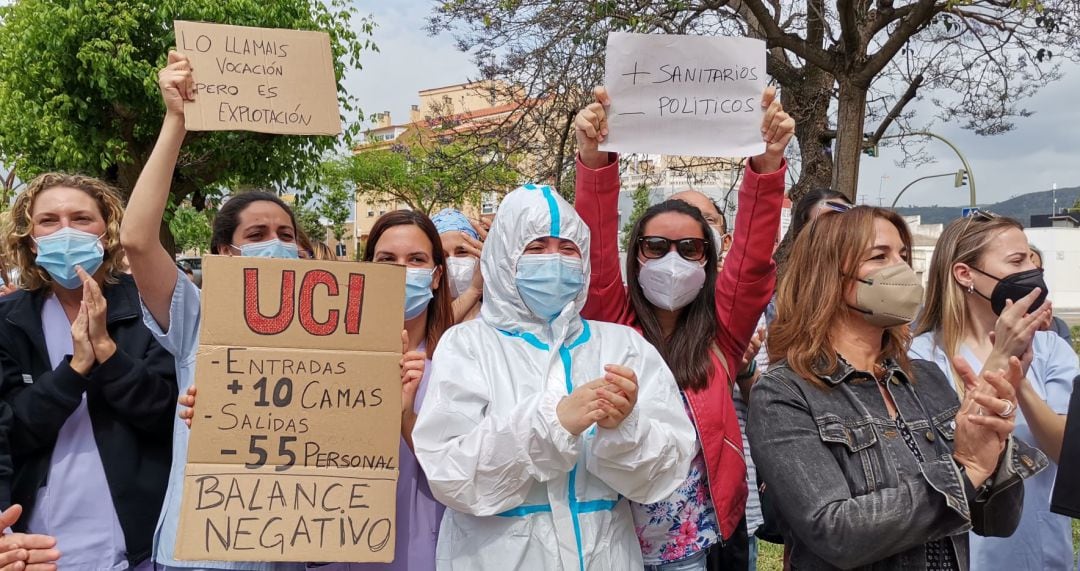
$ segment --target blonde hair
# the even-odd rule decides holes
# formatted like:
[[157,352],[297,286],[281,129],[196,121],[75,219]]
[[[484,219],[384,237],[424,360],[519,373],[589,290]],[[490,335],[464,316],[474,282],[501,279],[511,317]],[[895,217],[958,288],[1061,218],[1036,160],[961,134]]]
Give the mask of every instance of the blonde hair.
[[[895,226],[908,253],[904,259],[909,265],[912,240],[905,221],[893,211],[875,207],[857,206],[846,212],[827,212],[807,226],[796,238],[787,261],[787,266],[777,290],[777,319],[770,325],[768,347],[770,361],[775,362],[786,357],[789,367],[805,380],[819,387],[826,387],[819,377],[831,373],[839,364],[832,336],[833,326],[846,315],[849,309],[845,301],[845,291],[858,271],[862,258],[875,239],[875,219],[883,219]],[[883,333],[881,357],[895,359],[906,373],[911,373],[907,353],[911,340],[910,327],[905,324],[885,329]]]
[[313,241],[311,244],[311,250],[313,254],[313,258],[316,260],[322,260],[337,261],[337,257],[325,242],[319,241]]
[[105,249],[102,266],[106,273],[106,283],[117,283],[119,275],[127,268],[119,238],[123,211],[123,204],[118,194],[110,185],[96,178],[58,173],[45,173],[33,179],[16,199],[10,211],[10,216],[3,221],[4,239],[4,250],[7,258],[20,272],[19,284],[22,289],[33,291],[51,286],[53,281],[49,273],[36,264],[36,255],[32,249],[33,240],[31,236],[33,229],[32,213],[33,205],[38,195],[50,189],[60,187],[73,188],[84,192],[94,199],[106,224],[104,239]]
[[[976,216],[955,220],[944,229],[936,244],[929,270],[925,306],[916,324],[915,335],[933,333],[934,343],[948,356],[956,355],[968,326],[969,316],[965,299],[965,288],[953,277],[953,268],[958,262],[976,268],[986,248],[997,235],[1010,229],[1024,230],[1022,224],[1011,218],[999,216],[985,218]],[[963,391],[962,383],[957,383],[957,389],[962,395]]]

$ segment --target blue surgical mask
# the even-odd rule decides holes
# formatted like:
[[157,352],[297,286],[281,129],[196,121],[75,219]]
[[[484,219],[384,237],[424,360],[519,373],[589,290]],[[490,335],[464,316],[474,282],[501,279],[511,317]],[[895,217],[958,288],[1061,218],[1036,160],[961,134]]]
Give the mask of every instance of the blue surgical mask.
[[516,283],[519,294],[526,305],[532,313],[546,321],[550,321],[560,314],[564,307],[576,298],[584,286],[583,260],[558,254],[530,254],[519,257],[516,272]]
[[103,263],[104,249],[99,236],[69,227],[65,227],[49,235],[35,238],[38,248],[36,263],[48,272],[54,281],[66,289],[73,290],[82,287],[82,282],[76,271],[77,265],[92,276]]
[[240,246],[232,245],[233,248],[240,251],[241,256],[248,257],[281,258],[280,259],[298,259],[298,249],[296,244],[284,242],[276,238],[266,241],[244,244]]
[[433,297],[432,287],[434,268],[406,268],[405,320],[410,320],[421,314]]

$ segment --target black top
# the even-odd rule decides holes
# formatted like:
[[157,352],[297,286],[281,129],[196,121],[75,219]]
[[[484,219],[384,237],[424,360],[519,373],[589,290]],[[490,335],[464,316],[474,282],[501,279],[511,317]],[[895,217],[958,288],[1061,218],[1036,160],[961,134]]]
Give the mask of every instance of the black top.
[[0,398],[11,414],[7,418],[0,410],[0,448],[5,444],[2,434],[10,432],[10,457],[0,452],[0,482],[15,464],[10,496],[0,493],[1,507],[20,502],[25,512],[16,529],[22,532],[34,509],[38,490],[46,484],[53,450],[61,427],[86,397],[87,407],[112,500],[124,535],[128,560],[133,566],[149,557],[156,523],[165,495],[171,462],[172,427],[178,393],[174,359],[154,338],[143,322],[137,290],[132,277],[124,275],[117,284],[106,284],[102,291],[107,304],[107,328],[118,349],[108,361],[97,365],[84,377],[71,369],[69,355],[54,370],[50,362],[40,315],[49,290],[15,292],[0,300]]
[[1051,511],[1080,520],[1080,391],[1077,387],[1080,383],[1080,375],[1074,381],[1072,394],[1069,407],[1064,440],[1061,452],[1057,476],[1052,498]]

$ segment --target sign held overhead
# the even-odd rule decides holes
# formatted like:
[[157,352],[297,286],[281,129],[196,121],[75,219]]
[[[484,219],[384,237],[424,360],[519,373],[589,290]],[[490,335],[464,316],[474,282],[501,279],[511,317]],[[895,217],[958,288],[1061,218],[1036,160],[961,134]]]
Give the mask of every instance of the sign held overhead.
[[605,85],[612,102],[608,112],[608,136],[599,148],[605,151],[712,157],[737,157],[758,155],[766,149],[759,129],[764,112],[761,106],[761,96],[767,84],[765,72],[765,43],[759,40],[737,37],[713,37],[612,32],[607,39]]
[[336,135],[342,133],[335,75],[329,35],[321,32],[245,27],[178,20],[174,22],[177,48],[191,60],[196,87],[196,100],[185,102],[185,126],[191,131],[238,130],[277,134],[310,135]]

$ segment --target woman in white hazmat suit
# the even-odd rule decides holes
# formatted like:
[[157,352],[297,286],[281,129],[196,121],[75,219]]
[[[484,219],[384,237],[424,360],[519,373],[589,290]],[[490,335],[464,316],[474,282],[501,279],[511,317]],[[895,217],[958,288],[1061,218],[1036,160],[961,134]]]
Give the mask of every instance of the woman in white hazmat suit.
[[548,186],[526,185],[505,196],[481,256],[485,301],[479,319],[453,327],[444,336],[433,358],[429,390],[413,434],[416,453],[436,498],[449,507],[442,521],[437,552],[438,569],[622,570],[642,567],[641,554],[627,500],[650,503],[668,496],[682,480],[697,447],[695,431],[686,414],[673,376],[657,351],[630,327],[583,320],[578,315],[587,295],[589,231],[572,207]]

